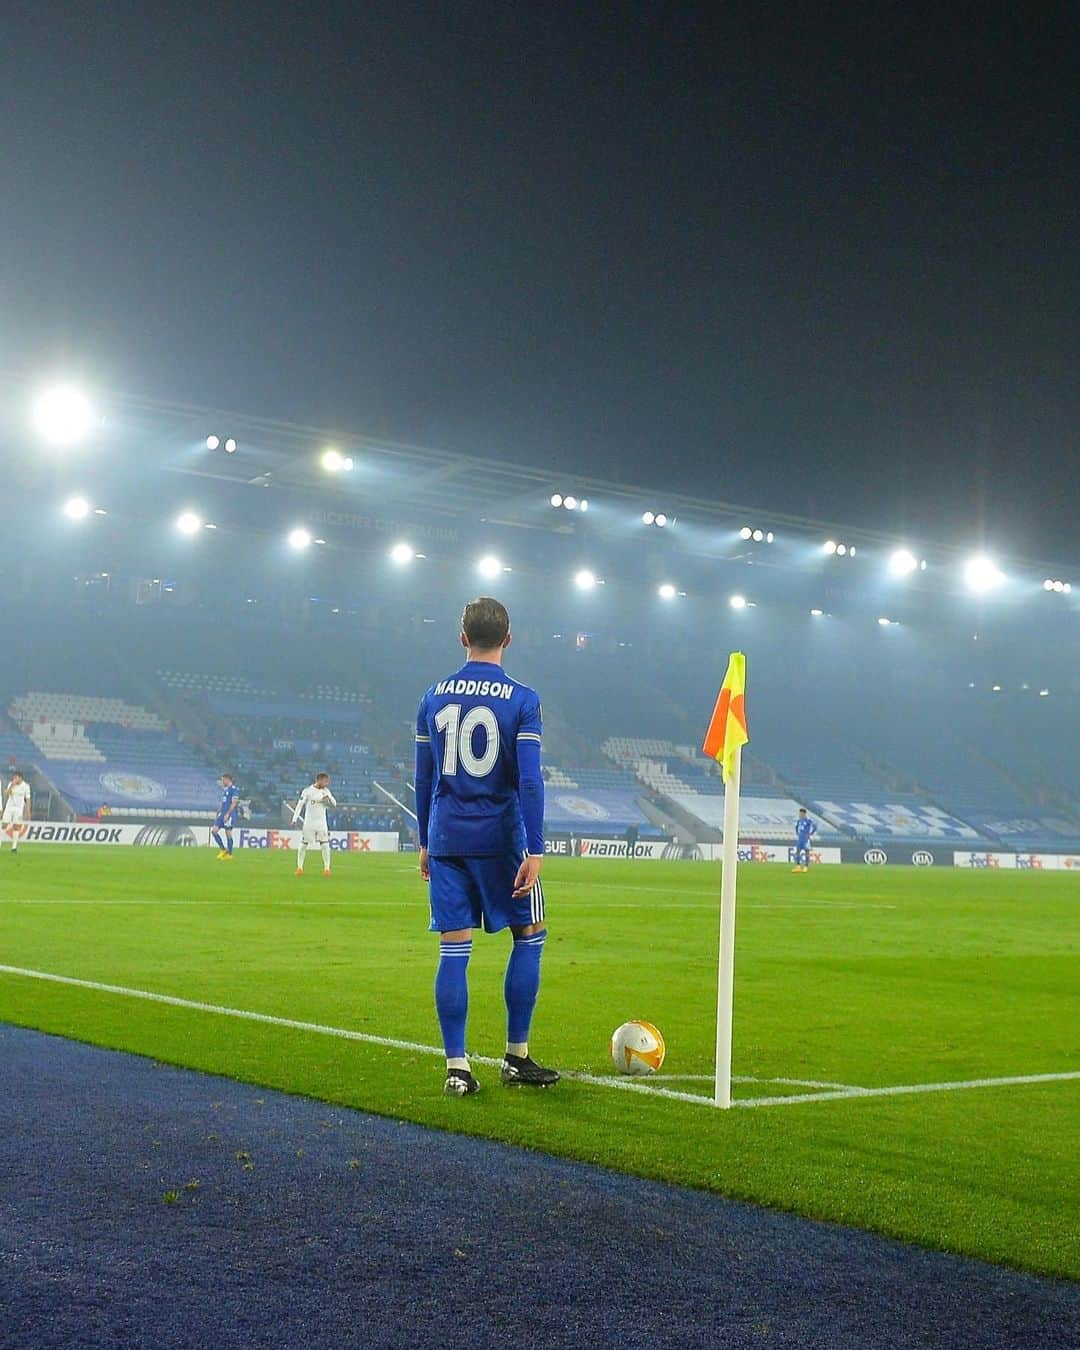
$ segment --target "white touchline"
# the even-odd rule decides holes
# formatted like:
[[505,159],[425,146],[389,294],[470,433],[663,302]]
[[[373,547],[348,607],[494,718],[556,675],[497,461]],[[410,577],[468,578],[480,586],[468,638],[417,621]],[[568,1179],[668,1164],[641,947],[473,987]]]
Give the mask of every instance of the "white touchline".
[[1080,1071],[1062,1072],[931,1083],[897,1085],[875,1088],[853,1087],[842,1090],[766,1098],[743,1099],[733,1102],[733,1106],[748,1107],[774,1106],[846,1099],[895,1096],[1033,1084],[1080,1079]]
[[[174,996],[26,968],[0,964],[0,973],[176,1007],[395,1049],[440,1057],[445,1053],[441,1047],[273,1015],[196,1001]],[[1080,1071],[930,1084],[916,1084],[877,1088],[850,1087],[788,1096],[739,1099],[732,1102],[733,1107],[775,1106],[835,1100],[910,1094],[1080,1079]],[[712,1098],[701,1094],[681,1092],[626,1078],[608,1077],[570,1071],[564,1075],[572,1080],[602,1087],[711,1106]],[[500,1057],[470,1056],[475,1063],[494,1066],[501,1063]],[[766,1081],[782,1082],[795,1080],[771,1079]]]
[[[246,906],[264,908],[305,907],[360,907],[367,906],[403,908],[415,905],[412,897],[396,900],[359,898],[344,900],[314,896],[304,899],[247,900],[230,898],[182,898],[114,899],[50,897],[40,898],[21,896],[4,900],[4,904],[114,906],[227,905],[231,908]],[[744,903],[744,910],[800,909],[848,910],[861,909],[895,910],[898,906],[889,904],[803,901],[751,903]],[[651,909],[687,909],[716,911],[716,904],[677,901],[665,904],[652,904]],[[589,900],[589,909],[612,908],[640,910],[642,905],[628,902]],[[575,911],[571,905],[569,912],[572,917]],[[653,889],[639,886],[639,890]]]

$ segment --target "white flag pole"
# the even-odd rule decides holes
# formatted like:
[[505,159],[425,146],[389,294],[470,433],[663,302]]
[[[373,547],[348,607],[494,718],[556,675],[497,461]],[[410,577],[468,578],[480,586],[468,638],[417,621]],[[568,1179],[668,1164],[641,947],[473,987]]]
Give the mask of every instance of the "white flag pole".
[[735,942],[735,913],[738,853],[739,805],[742,745],[736,748],[732,771],[725,786],[724,828],[723,837],[719,950],[714,1104],[719,1108],[731,1108],[732,1033]]

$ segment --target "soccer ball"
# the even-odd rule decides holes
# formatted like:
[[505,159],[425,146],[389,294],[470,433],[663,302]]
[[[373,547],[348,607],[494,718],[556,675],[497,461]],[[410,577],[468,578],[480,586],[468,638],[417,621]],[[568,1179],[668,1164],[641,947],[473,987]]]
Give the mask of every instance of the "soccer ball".
[[664,1061],[666,1050],[664,1039],[658,1028],[649,1022],[641,1020],[632,1020],[621,1025],[612,1034],[610,1047],[613,1063],[619,1072],[629,1075],[649,1075],[660,1069]]

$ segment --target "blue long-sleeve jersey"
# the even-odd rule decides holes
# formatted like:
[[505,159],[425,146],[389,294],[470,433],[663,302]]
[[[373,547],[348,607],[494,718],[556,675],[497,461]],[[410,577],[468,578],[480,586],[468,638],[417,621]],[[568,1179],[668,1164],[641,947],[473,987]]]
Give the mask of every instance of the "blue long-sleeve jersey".
[[544,853],[544,787],[540,769],[542,721],[541,705],[536,691],[515,681],[495,663],[467,662],[458,672],[432,686],[420,701],[416,726],[415,787],[419,840],[435,856],[490,856]]
[[799,817],[796,821],[795,829],[798,847],[803,848],[808,847],[811,838],[817,831],[817,827],[814,821],[808,817]]

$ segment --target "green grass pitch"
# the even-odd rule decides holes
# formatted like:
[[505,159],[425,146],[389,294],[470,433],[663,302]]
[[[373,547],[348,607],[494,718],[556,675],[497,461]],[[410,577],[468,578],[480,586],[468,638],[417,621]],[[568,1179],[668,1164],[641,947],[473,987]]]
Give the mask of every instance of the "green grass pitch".
[[[547,1094],[499,1088],[493,1068],[478,1069],[486,1090],[467,1101],[441,1097],[442,1065],[436,1056],[0,973],[0,1019],[313,1097],[697,1187],[1046,1273],[1080,1277],[1080,1080],[714,1111],[710,1106],[620,1091],[569,1078]],[[1079,1020],[1076,942],[1080,881],[1070,874],[822,867],[803,877],[779,866],[753,865],[740,872],[736,982],[735,1064],[738,1099],[807,1091],[768,1080],[790,1078],[870,1087],[1075,1072]],[[338,856],[328,881],[315,866],[298,880],[290,854],[247,853],[221,864],[211,850],[23,846],[17,858],[0,852],[0,963],[428,1045],[438,1041],[431,991],[436,941],[426,931],[426,895],[408,855]],[[714,1038],[718,870],[714,865],[552,859],[544,866],[550,931],[532,1043],[538,1057],[563,1069],[611,1076],[607,1040],[616,1023],[635,1016],[655,1021],[667,1038],[669,1060],[653,1084],[707,1094]],[[477,1055],[498,1055],[503,1044],[502,974],[509,937],[478,937],[471,967],[470,1046]]]

